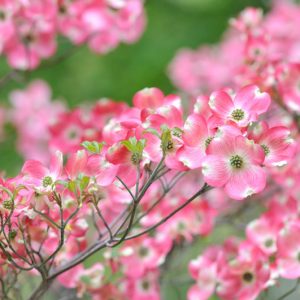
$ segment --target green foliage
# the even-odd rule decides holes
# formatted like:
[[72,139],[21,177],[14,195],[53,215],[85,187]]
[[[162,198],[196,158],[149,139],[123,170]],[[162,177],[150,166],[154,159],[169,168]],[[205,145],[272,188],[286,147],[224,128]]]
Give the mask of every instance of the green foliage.
[[97,154],[101,153],[102,147],[103,149],[104,143],[102,142],[100,143],[96,141],[91,141],[93,142],[88,141],[84,141],[81,145],[87,150],[92,153]]

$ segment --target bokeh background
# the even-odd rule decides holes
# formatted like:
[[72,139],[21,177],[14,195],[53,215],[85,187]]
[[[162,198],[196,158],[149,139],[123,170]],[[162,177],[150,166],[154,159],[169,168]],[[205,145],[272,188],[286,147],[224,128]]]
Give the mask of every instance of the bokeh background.
[[[175,91],[167,75],[167,67],[177,50],[183,47],[197,48],[202,44],[216,44],[227,27],[229,19],[247,6],[258,6],[267,11],[269,1],[259,0],[146,0],[146,11],[148,18],[148,23],[143,37],[134,45],[123,45],[105,56],[100,56],[90,52],[85,46],[75,49],[65,40],[60,40],[58,56],[67,54],[65,59],[56,64],[45,63],[37,70],[26,75],[26,83],[11,82],[0,88],[0,99],[1,105],[8,105],[9,94],[12,90],[25,87],[27,83],[36,78],[40,78],[46,80],[52,88],[54,98],[63,100],[71,107],[90,101],[105,97],[130,103],[135,92],[143,88],[154,86],[161,88],[167,94]],[[186,299],[186,291],[191,283],[188,279],[187,270],[187,264],[190,259],[197,256],[203,248],[212,243],[221,243],[227,236],[235,234],[240,235],[244,233],[235,231],[229,224],[216,229],[210,237],[196,241],[192,246],[176,250],[164,267],[162,279],[162,300],[175,300]],[[5,170],[7,174],[11,176],[16,175],[22,163],[22,159],[15,151],[15,133],[13,128],[7,127],[6,139],[0,143],[0,170]],[[282,282],[282,287],[271,290],[267,295],[263,295],[262,299],[276,300],[279,295],[293,286],[293,282]],[[9,69],[4,58],[0,58],[0,78],[7,73]],[[287,300],[300,299],[300,293],[289,296]],[[90,264],[97,260],[97,254],[86,263]]]

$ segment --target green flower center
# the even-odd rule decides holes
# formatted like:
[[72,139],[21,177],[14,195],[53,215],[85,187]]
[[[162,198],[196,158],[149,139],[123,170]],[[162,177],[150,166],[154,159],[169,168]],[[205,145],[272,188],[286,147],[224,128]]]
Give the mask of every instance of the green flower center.
[[231,116],[235,121],[239,121],[243,120],[245,115],[243,110],[241,109],[236,109],[232,111]]
[[2,204],[5,209],[12,210],[13,208],[13,201],[11,199],[8,199],[4,200]]
[[59,7],[59,13],[61,14],[65,14],[67,11],[67,9],[65,5],[61,4]]
[[4,21],[6,16],[5,17],[5,13],[2,11],[0,11],[0,21]]
[[69,139],[71,139],[72,140],[77,138],[77,131],[75,130],[70,130],[70,132],[68,134]]
[[243,282],[244,281],[247,283],[251,283],[253,281],[254,277],[252,273],[250,272],[245,272],[242,277],[243,278]]
[[205,145],[207,148],[213,139],[213,137],[208,137],[205,141]]
[[238,169],[242,168],[244,162],[243,161],[242,157],[238,155],[235,155],[230,158],[230,163],[232,167]]
[[131,156],[131,161],[134,165],[138,165],[141,159],[140,154],[138,153],[133,153]]
[[33,40],[35,39],[33,35],[31,33],[27,33],[29,34],[25,35],[23,39],[25,44],[29,44],[35,41]]
[[139,250],[139,256],[142,257],[146,257],[148,255],[149,251],[146,247],[141,247]]
[[172,151],[174,149],[174,145],[173,141],[168,141],[166,148],[168,151]]
[[142,281],[142,285],[141,283],[143,290],[145,290],[145,291],[149,290],[150,286],[150,283],[146,280]]
[[269,256],[269,263],[272,264],[276,261],[276,257],[275,254],[273,254]]
[[43,187],[47,187],[51,185],[52,185],[53,181],[51,177],[49,176],[45,176],[47,177],[44,177],[42,182],[43,186]]
[[271,247],[273,244],[273,240],[271,239],[267,239],[264,244],[266,245],[264,246],[268,248]]
[[266,156],[270,153],[270,151],[269,147],[263,144],[261,146],[263,149]]

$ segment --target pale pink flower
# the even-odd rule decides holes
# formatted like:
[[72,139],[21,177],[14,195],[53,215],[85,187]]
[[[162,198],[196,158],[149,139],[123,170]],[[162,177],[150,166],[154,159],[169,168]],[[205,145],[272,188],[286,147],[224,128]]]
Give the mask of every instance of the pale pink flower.
[[233,137],[228,135],[218,140],[214,139],[209,145],[207,149],[207,156],[203,159],[202,168],[202,172],[204,176],[204,180],[210,185],[217,187],[224,186],[226,194],[235,199],[240,200],[255,193],[262,191],[265,187],[266,183],[266,174],[264,170],[261,166],[264,160],[264,153],[261,147],[248,140],[248,139],[242,136]]
[[238,91],[235,97],[233,98],[225,91],[221,91],[212,93],[210,97],[209,104],[210,107],[213,112],[214,116],[224,122],[233,122],[237,124],[241,127],[246,127],[249,123],[257,120],[259,115],[265,113],[268,109],[270,105],[271,101],[270,97],[267,93],[261,92],[257,86],[253,85],[250,85],[245,87]]

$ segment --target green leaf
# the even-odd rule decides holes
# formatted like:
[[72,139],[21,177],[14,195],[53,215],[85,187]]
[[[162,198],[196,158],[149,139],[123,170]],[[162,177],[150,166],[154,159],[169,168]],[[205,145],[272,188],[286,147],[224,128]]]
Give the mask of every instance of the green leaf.
[[84,275],[80,277],[80,281],[81,281],[86,284],[88,285],[91,284],[91,280],[89,276],[85,275]]
[[179,127],[175,127],[172,129],[172,133],[174,136],[181,137],[184,131],[180,128]]
[[76,186],[77,186],[75,181],[69,181],[68,184],[68,188],[71,192],[76,193],[76,189],[77,191]]
[[144,130],[144,132],[153,134],[154,135],[158,137],[159,138],[160,138],[160,134],[159,133],[156,129],[152,128],[147,128],[149,129]]
[[139,154],[137,155],[141,156],[145,146],[146,142],[146,140],[145,139],[137,140],[136,137],[132,137],[127,140],[122,141],[122,143],[127,149],[129,151],[134,154]]
[[89,142],[91,141],[84,141],[84,142],[80,144],[87,150],[92,153],[98,154],[102,152],[101,151],[104,145],[104,142],[98,143],[100,142],[93,141]]
[[90,180],[90,177],[86,176],[83,176],[80,182],[80,188],[82,191],[86,189],[89,184]]
[[128,140],[125,140],[121,142],[127,149],[127,150],[131,152],[135,152],[136,150],[136,144],[133,144],[132,141]]

